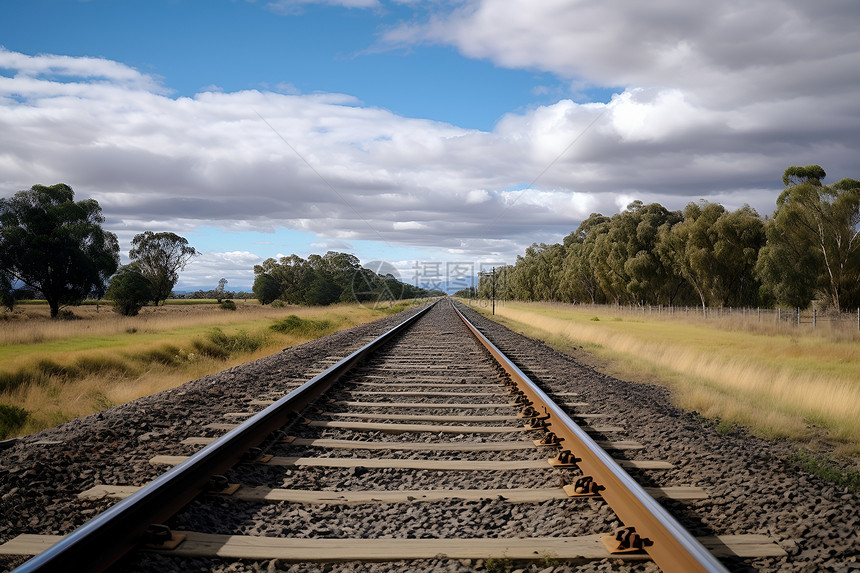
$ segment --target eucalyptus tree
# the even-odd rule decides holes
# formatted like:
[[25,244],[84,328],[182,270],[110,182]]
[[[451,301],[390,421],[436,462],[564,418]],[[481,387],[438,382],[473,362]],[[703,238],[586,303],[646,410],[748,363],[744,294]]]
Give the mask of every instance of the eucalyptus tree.
[[713,294],[723,306],[756,306],[759,302],[760,283],[755,270],[760,251],[766,243],[765,224],[755,209],[746,205],[734,211],[723,213],[714,224],[716,240],[714,244],[714,254],[720,266],[720,273],[716,280]]
[[657,254],[657,245],[660,239],[660,229],[665,226],[671,226],[682,219],[680,213],[671,211],[656,203],[645,205],[640,201],[634,201],[625,210],[613,216],[609,222],[608,231],[596,238],[594,248],[589,254],[589,262],[594,271],[596,278],[607,298],[617,303],[669,303],[662,287],[672,278],[672,271]]
[[119,248],[116,235],[103,229],[104,219],[98,201],[91,199],[75,202],[73,188],[60,183],[52,186],[33,185],[29,190],[20,191],[10,198],[0,198],[0,267],[7,278],[19,281],[40,292],[48,303],[51,317],[56,319],[62,306],[79,303],[93,292],[104,292],[104,285],[119,266]]
[[228,284],[228,280],[223,277],[219,279],[217,287],[214,289],[213,293],[216,299],[216,302],[220,304],[226,295],[226,285]]
[[782,179],[786,187],[777,200],[777,207],[766,227],[767,244],[760,254],[757,270],[766,289],[782,304],[805,307],[816,297],[820,297],[837,311],[860,304],[860,237],[857,232],[860,221],[860,180],[843,179],[829,186],[820,183],[826,174],[820,166],[812,165],[804,167],[791,166],[786,170]]
[[509,285],[514,298],[521,300],[545,301],[558,300],[558,288],[564,252],[563,246],[558,244],[535,243],[527,248],[523,256],[518,256],[515,267],[509,277]]
[[272,275],[267,272],[261,271],[256,275],[252,288],[254,294],[260,304],[265,305],[275,301],[280,297],[280,290],[278,282]]
[[747,206],[730,213],[720,204],[702,201],[688,204],[683,212],[684,220],[662,234],[659,250],[662,258],[694,290],[702,306],[735,306],[756,304],[758,297],[758,282],[754,273],[759,251],[765,240],[763,222],[754,209]]
[[517,271],[515,265],[494,266],[493,272],[486,272],[480,273],[476,294],[477,298],[488,299],[494,296],[497,299],[518,299],[515,295],[513,286],[515,282],[514,277]]
[[179,277],[179,271],[183,270],[192,257],[199,254],[194,247],[190,246],[187,239],[171,232],[165,232],[155,233],[150,230],[135,236],[132,241],[132,247],[129,253],[129,257],[141,274],[149,280],[152,286],[153,300],[156,306],[168,298]]
[[605,299],[591,262],[591,255],[595,247],[595,242],[600,235],[608,232],[609,228],[610,218],[597,213],[592,213],[588,218],[582,221],[577,229],[564,238],[565,255],[562,265],[560,289],[566,302],[578,302],[589,303],[604,302]]
[[15,293],[13,289],[12,281],[8,273],[0,267],[0,305],[11,311],[14,309],[15,302]]

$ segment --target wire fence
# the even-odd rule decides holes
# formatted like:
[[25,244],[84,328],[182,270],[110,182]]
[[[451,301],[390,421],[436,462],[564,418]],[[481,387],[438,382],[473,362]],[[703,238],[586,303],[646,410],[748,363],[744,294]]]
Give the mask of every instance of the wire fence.
[[[764,330],[788,330],[796,328],[836,334],[844,333],[854,337],[860,332],[860,308],[851,311],[837,312],[832,310],[771,308],[678,306],[646,305],[606,305],[575,303],[542,302],[541,304],[570,308],[598,313],[631,316],[646,316],[650,318],[673,318],[716,322],[721,321]],[[507,300],[499,298],[492,301],[486,298],[470,298],[469,304],[489,309],[496,306],[505,307]]]
[[707,320],[726,319],[764,325],[771,324],[779,326],[793,326],[801,328],[841,330],[860,330],[860,308],[846,312],[836,312],[832,310],[804,309],[737,308],[723,307],[667,306],[639,305],[576,305],[580,307],[606,311],[610,310],[629,315],[659,316]]

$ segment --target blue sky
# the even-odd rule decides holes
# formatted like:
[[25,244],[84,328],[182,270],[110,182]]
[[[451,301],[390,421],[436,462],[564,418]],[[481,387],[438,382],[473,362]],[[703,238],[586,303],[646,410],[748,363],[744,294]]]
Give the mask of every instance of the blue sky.
[[532,242],[558,242],[593,211],[611,215],[635,200],[656,201],[676,210],[703,198],[735,209],[747,203],[764,215],[772,212],[785,167],[819,163],[832,181],[857,174],[860,140],[858,5],[838,1],[765,0],[752,4],[745,1],[661,0],[634,4],[602,1],[530,0],[113,0],[0,0],[0,197],[39,184],[68,183],[80,198],[97,198],[125,253],[133,236],[146,230],[179,232],[203,253],[182,272],[179,289],[212,288],[224,276],[230,288],[250,288],[253,265],[268,257],[342,250],[368,261],[387,260],[407,279],[423,280],[414,270],[510,263]]
[[105,0],[72,1],[30,0],[26,2],[5,1],[0,37],[5,48],[30,54],[47,53],[80,56],[96,56],[118,61],[158,77],[173,96],[187,96],[216,87],[227,92],[250,89],[283,91],[344,93],[355,97],[366,105],[382,107],[400,115],[430,119],[488,131],[502,115],[513,110],[555,101],[545,90],[567,94],[565,83],[546,71],[499,68],[489,60],[464,58],[451,46],[431,46],[394,48],[376,45],[380,34],[400,21],[411,19],[416,12],[393,3],[382,9],[361,9],[310,3],[293,12],[281,13],[264,2],[209,0],[155,0],[148,2]]

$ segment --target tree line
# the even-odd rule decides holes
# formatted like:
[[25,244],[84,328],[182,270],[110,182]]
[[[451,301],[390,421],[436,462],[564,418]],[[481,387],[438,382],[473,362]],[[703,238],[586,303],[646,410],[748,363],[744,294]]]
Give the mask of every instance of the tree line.
[[169,296],[178,279],[178,273],[197,252],[186,239],[173,233],[147,231],[134,236],[129,254],[131,264],[120,266],[119,245],[116,235],[103,229],[104,217],[97,201],[93,199],[75,201],[73,188],[60,183],[52,186],[35,185],[8,198],[0,198],[0,296],[3,306],[12,309],[17,299],[41,295],[49,305],[51,318],[57,318],[61,307],[79,304],[87,298],[106,298],[113,301],[116,310],[122,314],[134,315],[147,303],[162,304]]
[[494,279],[497,297],[531,301],[718,307],[723,306],[778,306],[807,308],[813,301],[837,311],[860,306],[860,181],[845,178],[829,186],[822,183],[826,174],[820,166],[790,167],[783,173],[784,190],[779,195],[773,215],[764,219],[748,205],[731,212],[718,204],[704,201],[689,204],[681,211],[670,211],[658,203],[646,204],[636,201],[612,217],[593,213],[559,244],[532,244],[512,265],[496,269],[496,277],[481,277],[477,291],[478,296],[488,297]]
[[[0,198],[0,304],[11,310],[19,299],[40,296],[47,300],[52,318],[56,318],[63,306],[77,305],[87,298],[107,298],[119,314],[134,316],[148,303],[158,305],[170,297],[184,267],[198,252],[185,238],[170,232],[143,231],[132,239],[128,265],[120,266],[119,244],[115,234],[103,229],[104,217],[98,202],[92,199],[75,202],[72,188],[62,183],[51,186],[36,185],[9,198]],[[383,275],[362,267],[355,256],[331,251],[322,256],[313,254],[306,260],[294,255],[279,260],[268,259],[255,267],[254,294],[263,305],[278,300],[291,304],[324,305],[340,301],[386,301],[427,296],[426,290],[402,282],[389,274]],[[206,292],[207,297],[221,301],[235,294],[226,290],[227,280],[222,278],[215,289]]]
[[352,254],[330,251],[323,255],[311,254],[306,260],[294,254],[279,259],[269,258],[254,267],[255,279],[252,290],[261,304],[268,304],[278,299],[289,304],[314,305],[326,305],[338,302],[379,302],[439,295],[444,293],[429,291],[401,281],[391,274],[381,274],[361,266],[359,259]]

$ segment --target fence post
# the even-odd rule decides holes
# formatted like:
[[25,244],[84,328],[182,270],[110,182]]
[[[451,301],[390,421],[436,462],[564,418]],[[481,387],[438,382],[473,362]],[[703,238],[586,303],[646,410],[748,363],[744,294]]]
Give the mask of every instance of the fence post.
[[800,307],[797,307],[797,326],[800,326],[801,322],[801,312]]
[[813,329],[817,328],[816,327],[817,319],[817,309],[813,308]]
[[778,311],[776,316],[777,318],[777,322],[781,322],[781,308],[778,308]]
[[761,311],[760,307],[757,307],[757,312],[758,322],[760,325],[761,321]]

